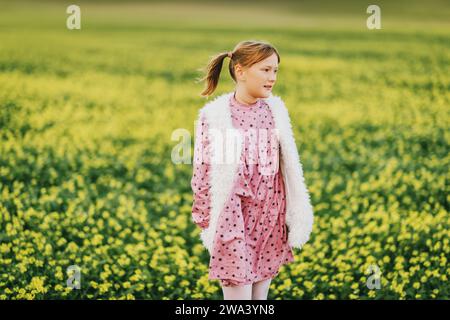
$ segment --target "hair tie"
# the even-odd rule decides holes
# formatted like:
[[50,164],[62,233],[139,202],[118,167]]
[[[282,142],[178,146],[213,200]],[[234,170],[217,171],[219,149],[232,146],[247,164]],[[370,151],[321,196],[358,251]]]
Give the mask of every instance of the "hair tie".
[[229,58],[232,58],[232,52],[228,52],[227,54]]

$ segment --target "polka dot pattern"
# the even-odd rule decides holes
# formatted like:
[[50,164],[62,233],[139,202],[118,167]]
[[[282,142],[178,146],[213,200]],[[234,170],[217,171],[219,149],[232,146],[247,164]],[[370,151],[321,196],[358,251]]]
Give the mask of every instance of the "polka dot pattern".
[[[281,265],[294,261],[292,251],[287,242],[287,231],[285,223],[286,200],[283,179],[279,165],[279,143],[272,131],[275,127],[273,118],[269,106],[261,99],[250,105],[242,105],[231,95],[230,100],[230,108],[233,126],[241,131],[244,135],[244,142],[237,179],[218,221],[213,250],[209,266],[209,279],[219,279],[224,286],[231,286],[249,284],[276,276]],[[196,176],[192,180],[192,185],[203,192],[194,193],[194,200],[193,211],[194,221],[202,228],[208,225],[208,217],[209,196],[204,196],[209,192],[208,179],[209,167],[204,166],[194,171]],[[207,123],[203,118],[201,130],[207,130]],[[203,143],[208,145],[208,140]]]

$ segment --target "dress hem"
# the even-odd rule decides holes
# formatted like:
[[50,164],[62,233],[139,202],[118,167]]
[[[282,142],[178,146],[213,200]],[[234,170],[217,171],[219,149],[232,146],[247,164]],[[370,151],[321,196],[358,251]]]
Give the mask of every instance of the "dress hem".
[[278,266],[277,270],[272,273],[268,275],[262,276],[263,277],[260,276],[255,279],[240,281],[238,280],[243,278],[241,278],[236,277],[232,278],[222,278],[220,275],[212,276],[210,272],[208,279],[211,280],[219,280],[223,286],[241,286],[251,284],[272,278],[272,279],[276,277],[279,273],[281,267],[295,261],[292,257],[291,259],[285,260]]

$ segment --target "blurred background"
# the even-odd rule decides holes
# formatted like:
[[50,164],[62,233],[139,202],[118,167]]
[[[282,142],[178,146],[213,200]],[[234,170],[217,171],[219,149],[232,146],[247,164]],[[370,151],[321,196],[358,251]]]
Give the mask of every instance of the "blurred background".
[[[199,230],[191,220],[191,164],[173,164],[170,152],[179,141],[171,140],[172,131],[182,127],[192,134],[198,110],[207,100],[199,95],[204,85],[195,82],[212,55],[233,49],[238,42],[249,39],[268,41],[280,51],[281,63],[273,93],[282,97],[291,115],[306,182],[309,188],[316,218],[312,238],[302,250],[295,251],[296,262],[283,267],[272,282],[268,299],[449,299],[449,219],[448,166],[450,2],[444,1],[152,1],[0,1],[0,299],[222,299],[219,282],[208,280],[209,255],[200,243]],[[69,30],[66,25],[68,5],[75,4],[81,8],[81,30]],[[381,29],[367,29],[367,6],[374,4],[381,8]],[[226,59],[215,96],[234,89]],[[367,285],[375,267],[380,271],[380,289],[370,289]]]

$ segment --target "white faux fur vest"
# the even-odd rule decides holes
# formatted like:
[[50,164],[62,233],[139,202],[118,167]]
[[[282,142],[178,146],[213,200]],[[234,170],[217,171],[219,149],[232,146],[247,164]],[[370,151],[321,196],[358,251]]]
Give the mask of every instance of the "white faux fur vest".
[[[277,96],[271,94],[265,101],[270,107],[273,116],[281,150],[280,155],[280,167],[285,185],[286,195],[286,225],[288,229],[288,243],[291,247],[300,248],[309,240],[314,218],[308,190],[305,184],[302,167],[294,138],[289,115],[283,101]],[[205,247],[211,254],[214,244],[218,220],[230,195],[237,175],[243,139],[241,134],[238,134],[237,152],[238,156],[230,161],[216,161],[224,154],[228,156],[229,152],[218,149],[220,143],[223,147],[223,142],[211,142],[211,169],[210,176],[211,190],[210,188],[211,204],[209,226],[202,231],[200,236]],[[221,137],[226,137],[229,131],[239,131],[233,127],[229,102],[231,95],[235,92],[230,92],[217,97],[203,106],[199,111],[199,120],[203,113],[209,126],[208,138],[213,141],[219,131]]]

